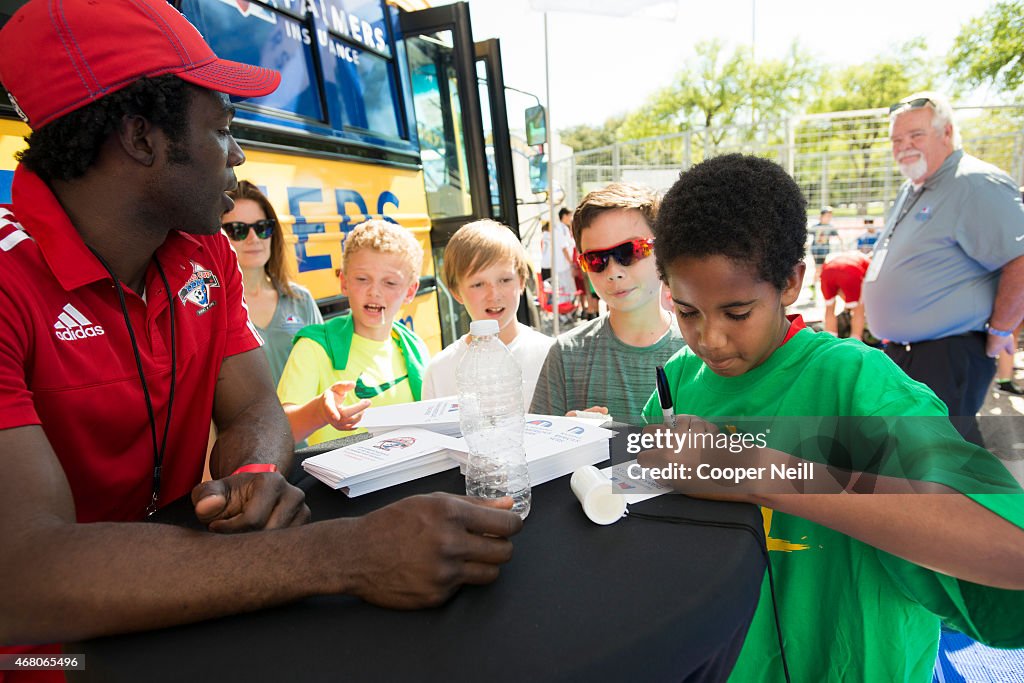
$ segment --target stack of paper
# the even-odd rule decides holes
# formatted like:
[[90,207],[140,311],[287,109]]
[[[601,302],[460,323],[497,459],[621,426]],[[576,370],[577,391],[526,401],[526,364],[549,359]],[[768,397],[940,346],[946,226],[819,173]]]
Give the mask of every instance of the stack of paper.
[[[440,472],[460,464],[464,467],[468,460],[468,448],[460,433],[457,397],[446,397],[419,402],[368,408],[359,424],[374,435],[369,439],[310,458],[303,462],[303,468],[320,481],[353,497]],[[609,440],[615,433],[596,425],[592,420],[530,414],[526,416],[524,443],[531,484],[536,486],[573,472],[580,467],[598,463],[609,458]]]
[[[536,486],[573,472],[580,467],[596,464],[609,458],[609,440],[615,434],[611,430],[587,424],[579,420],[567,417],[527,414],[524,444],[531,485]],[[451,457],[458,459],[464,473],[468,457],[468,450],[463,439],[459,439],[461,446],[452,449]]]
[[417,427],[406,427],[306,459],[301,465],[307,472],[334,489],[340,489],[351,498],[440,472],[458,466],[453,454],[464,460],[466,455],[455,451],[465,447],[461,440]]
[[416,427],[451,436],[461,436],[457,397],[452,396],[415,402],[368,408],[363,414],[358,426],[364,428],[372,434],[382,434],[399,428]]
[[590,425],[599,426],[612,421],[612,415],[597,412],[583,411],[576,411],[572,418]]

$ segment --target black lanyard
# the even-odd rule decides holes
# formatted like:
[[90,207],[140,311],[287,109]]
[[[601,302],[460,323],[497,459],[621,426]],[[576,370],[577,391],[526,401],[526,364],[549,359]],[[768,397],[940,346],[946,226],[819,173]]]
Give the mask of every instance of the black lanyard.
[[911,211],[926,188],[923,186],[916,190],[912,190],[905,198],[899,209],[898,215],[884,241],[881,248],[883,249],[887,248],[899,224]]
[[123,286],[110,267],[98,252],[89,247],[113,280],[126,326],[129,335],[146,404],[151,432],[154,464],[151,501],[146,510],[146,515],[152,515],[156,510],[159,497],[163,462],[171,420],[171,416],[176,382],[176,358],[174,301],[168,281],[158,259],[154,255],[153,262],[164,285],[169,307],[170,325],[171,377],[165,427],[159,449],[157,445],[157,433],[155,415],[142,363],[141,355],[127,308]]

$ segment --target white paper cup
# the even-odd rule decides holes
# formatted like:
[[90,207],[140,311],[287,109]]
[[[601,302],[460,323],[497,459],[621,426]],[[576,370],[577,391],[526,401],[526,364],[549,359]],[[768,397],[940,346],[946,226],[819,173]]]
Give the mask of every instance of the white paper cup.
[[601,525],[609,525],[620,519],[626,513],[626,499],[624,495],[617,495],[613,493],[611,480],[603,474],[594,466],[585,466],[576,470],[573,474],[570,481],[571,489],[581,504],[585,513],[590,520]]

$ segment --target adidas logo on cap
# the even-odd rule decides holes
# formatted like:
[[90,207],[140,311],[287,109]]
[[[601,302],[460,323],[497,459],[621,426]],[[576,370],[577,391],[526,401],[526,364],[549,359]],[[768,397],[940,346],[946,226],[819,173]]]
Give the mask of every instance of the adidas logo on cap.
[[57,338],[66,341],[73,341],[77,339],[100,336],[105,334],[103,326],[95,325],[69,302],[63,308],[54,326]]

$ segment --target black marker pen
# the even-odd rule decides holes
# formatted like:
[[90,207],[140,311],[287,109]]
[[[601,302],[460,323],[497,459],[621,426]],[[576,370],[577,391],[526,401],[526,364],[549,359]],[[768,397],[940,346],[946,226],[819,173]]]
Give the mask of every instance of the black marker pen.
[[656,366],[656,380],[657,390],[664,420],[670,427],[674,428],[676,424],[674,409],[668,382],[663,366]]

